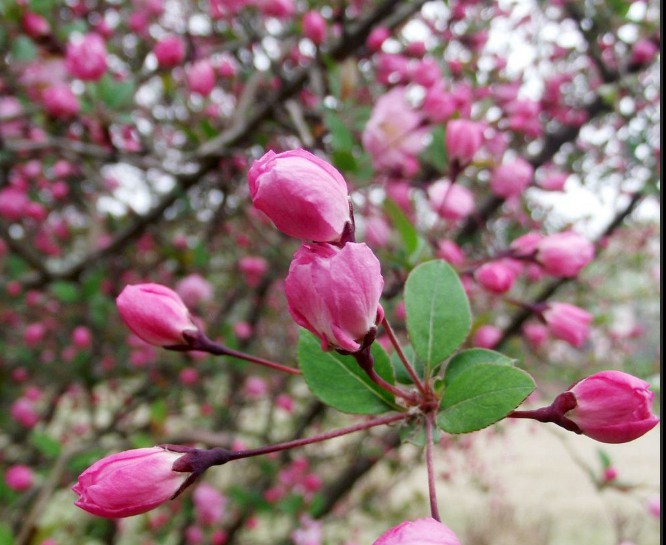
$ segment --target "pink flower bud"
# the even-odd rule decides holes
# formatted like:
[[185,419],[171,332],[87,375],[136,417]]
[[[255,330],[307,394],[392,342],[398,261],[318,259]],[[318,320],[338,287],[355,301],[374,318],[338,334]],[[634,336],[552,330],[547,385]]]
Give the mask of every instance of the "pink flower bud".
[[491,325],[483,325],[477,329],[472,339],[472,345],[476,347],[489,349],[495,347],[501,338],[502,336],[502,330],[495,326]]
[[548,191],[563,191],[567,180],[569,176],[567,173],[558,171],[550,171],[538,181],[537,184],[541,189]]
[[413,108],[407,96],[407,88],[403,86],[397,86],[378,98],[374,106],[371,116],[363,130],[362,143],[372,158],[374,168],[380,170],[397,171],[407,173],[414,170],[414,166],[419,167],[415,157],[425,148],[427,143],[425,137],[429,129],[423,125],[423,115]]
[[604,482],[608,483],[616,480],[618,475],[618,472],[616,468],[612,466],[605,468],[603,472],[602,478]]
[[10,186],[0,190],[0,217],[1,217],[9,221],[15,221],[22,218],[29,203],[29,198],[24,190]]
[[12,403],[10,410],[10,414],[11,418],[24,428],[29,429],[35,427],[39,420],[39,415],[32,401],[22,396]]
[[227,502],[226,498],[220,494],[216,488],[206,483],[201,483],[196,488],[192,496],[196,514],[196,519],[200,524],[209,526],[218,523],[223,517]]
[[308,11],[303,17],[302,26],[304,35],[316,45],[320,45],[325,41],[327,29],[327,25],[326,21],[318,11]]
[[522,158],[517,158],[514,161],[502,164],[495,169],[491,175],[490,186],[492,192],[498,196],[507,199],[521,194],[528,186],[532,180],[533,174],[533,169],[532,165]]
[[603,371],[575,383],[566,393],[574,394],[576,406],[563,415],[577,425],[584,434],[598,441],[606,443],[622,443],[631,441],[643,435],[659,423],[659,418],[652,413],[653,392],[649,390],[649,383],[631,375],[620,371]]
[[45,89],[42,93],[41,100],[47,113],[52,116],[58,118],[68,118],[77,115],[80,109],[79,100],[67,84],[56,84]]
[[445,144],[449,160],[458,160],[461,165],[465,165],[471,162],[474,156],[481,146],[483,142],[483,125],[469,120],[459,119],[448,121],[446,129]]
[[38,14],[30,12],[28,12],[22,17],[21,24],[23,29],[31,38],[38,38],[46,36],[50,33],[50,29],[49,22],[42,16]]
[[253,288],[257,287],[266,273],[269,266],[267,260],[260,256],[247,256],[239,259],[239,268],[247,285]]
[[406,521],[386,532],[375,541],[373,545],[462,545],[452,530],[432,518],[423,518],[412,521]]
[[391,229],[386,220],[382,217],[373,215],[365,219],[364,232],[365,236],[365,240],[372,248],[381,248],[387,245],[390,239]]
[[548,309],[543,312],[543,316],[551,332],[554,336],[567,342],[576,348],[580,348],[586,341],[589,335],[589,326],[593,318],[591,314],[584,310],[576,306],[566,303],[556,303],[548,304]]
[[243,392],[246,397],[250,399],[258,399],[266,396],[268,392],[268,386],[267,382],[263,379],[259,377],[255,377],[251,376],[246,380],[243,388]]
[[371,32],[367,38],[366,45],[370,51],[375,52],[380,50],[383,44],[390,36],[390,30],[385,27],[375,27]]
[[90,329],[84,326],[77,326],[72,333],[72,342],[76,347],[81,348],[88,348],[92,343],[92,335]]
[[116,303],[120,314],[123,320],[133,333],[146,342],[153,345],[165,347],[188,344],[183,334],[187,332],[196,333],[199,329],[195,324],[187,308],[176,292],[162,285],[149,283],[126,286],[117,298]]
[[198,61],[189,67],[186,74],[188,86],[191,91],[199,94],[205,97],[210,95],[216,84],[216,76],[215,71],[209,60],[203,59]]
[[297,238],[322,242],[331,242],[339,239],[350,219],[349,203],[346,182],[340,173],[330,164],[305,150],[298,149],[276,154],[272,151],[267,152],[262,158],[254,162],[248,174],[250,192],[255,207],[265,213],[280,231],[288,235]]
[[463,264],[465,260],[465,256],[461,248],[454,242],[447,239],[439,241],[436,252],[436,257],[445,261],[456,267],[457,267]]
[[584,237],[572,231],[568,231],[548,236],[538,243],[536,258],[547,274],[558,277],[569,278],[576,276],[594,257],[594,245]]
[[470,215],[473,211],[475,206],[473,195],[470,190],[465,187],[458,184],[452,184],[447,180],[440,180],[433,183],[428,189],[428,193],[430,205],[437,214],[444,219],[451,220],[456,220],[463,219]]
[[547,327],[541,324],[533,323],[528,323],[523,327],[522,332],[527,342],[531,344],[535,348],[540,348],[547,339],[548,335],[548,331]]
[[261,13],[265,16],[283,19],[289,18],[294,15],[295,9],[294,0],[256,0],[255,4]]
[[213,289],[210,283],[200,275],[196,274],[190,274],[179,281],[176,285],[176,291],[188,308],[194,308],[199,304],[210,300],[213,296]]
[[95,33],[89,33],[84,36],[76,38],[68,43],[66,53],[65,65],[70,74],[75,77],[85,81],[96,81],[100,79],[107,70],[107,53],[105,44],[103,38],[99,35]]
[[322,349],[326,350],[330,347],[354,352],[359,350],[365,337],[383,318],[383,310],[379,304],[383,283],[379,261],[365,244],[348,243],[341,249],[327,244],[303,245],[295,254],[285,281],[285,289],[289,310],[296,323],[318,336],[322,342]]
[[147,512],[170,500],[189,476],[188,472],[177,472],[172,469],[173,465],[184,454],[169,451],[161,447],[152,447],[129,450],[108,456],[96,462],[82,473],[72,489],[79,497],[75,505],[92,514],[107,518],[127,517]]
[[169,36],[164,38],[155,44],[153,51],[157,59],[159,66],[163,68],[171,68],[180,65],[184,61],[185,55],[185,42],[178,36]]
[[646,503],[646,507],[650,515],[657,519],[660,519],[661,513],[661,506],[660,495],[655,495],[648,498]]
[[9,467],[5,474],[5,483],[8,488],[17,492],[22,492],[31,488],[34,482],[34,475],[32,471],[28,466],[18,464]]
[[513,268],[502,260],[499,261],[489,262],[482,265],[475,271],[474,276],[475,280],[487,291],[498,294],[507,292],[512,288],[516,278],[516,275]]
[[659,49],[655,43],[648,39],[643,39],[636,42],[633,46],[631,52],[631,63],[641,65],[646,64],[652,61],[659,51]]
[[536,252],[539,244],[544,237],[543,235],[537,232],[530,232],[517,238],[511,243],[510,248],[514,257],[526,257],[533,256]]

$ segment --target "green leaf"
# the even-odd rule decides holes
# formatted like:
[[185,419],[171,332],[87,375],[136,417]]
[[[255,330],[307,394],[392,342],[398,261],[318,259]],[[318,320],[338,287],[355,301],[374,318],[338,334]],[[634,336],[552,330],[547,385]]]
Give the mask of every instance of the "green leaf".
[[[302,329],[298,345],[298,361],[305,380],[312,393],[323,402],[340,411],[358,414],[380,414],[397,408],[392,395],[374,384],[352,356],[344,356],[334,351],[322,352],[320,340],[310,332]],[[390,383],[394,382],[389,358],[378,343],[373,343],[372,352],[375,362],[375,370],[379,375]]]
[[440,428],[449,433],[469,433],[486,427],[500,420],[521,404],[535,388],[533,378],[524,371],[511,366],[492,364],[475,364],[461,372],[446,388],[441,400],[437,423]]
[[597,453],[600,460],[601,465],[604,470],[609,468],[612,464],[612,461],[610,457],[606,451],[602,449],[597,449]]
[[30,437],[31,444],[41,453],[45,456],[51,458],[55,458],[60,454],[61,448],[60,443],[45,433],[33,431]]
[[28,62],[35,59],[37,55],[37,49],[33,41],[28,37],[24,35],[19,35],[12,43],[11,54],[14,61],[21,62]]
[[64,303],[73,303],[78,301],[79,297],[79,288],[77,284],[71,282],[61,281],[57,281],[50,286],[50,290],[54,297]]
[[13,534],[10,528],[4,522],[0,522],[0,545],[14,545],[15,542]]
[[[412,384],[413,382],[411,377],[407,371],[398,354],[394,352],[391,357],[391,362],[393,366],[396,381],[403,384]],[[418,376],[423,379],[425,368],[422,361],[417,356],[412,346],[410,344],[402,347],[406,358],[413,366]]]
[[324,122],[330,133],[332,141],[332,148],[336,151],[351,151],[354,145],[354,138],[352,133],[342,121],[338,113],[330,110],[325,112],[324,117]]
[[135,86],[132,80],[118,81],[114,80],[109,74],[105,74],[103,78],[97,83],[96,93],[109,109],[114,110],[120,109],[131,104],[135,93]]
[[458,275],[447,263],[441,260],[434,260],[419,265],[410,273],[405,286],[405,301],[407,317],[407,328],[411,342],[417,354],[424,362],[428,371],[454,353],[467,337],[471,326],[471,314],[468,300]]
[[491,364],[509,366],[513,366],[516,360],[497,352],[491,350],[476,348],[459,352],[447,365],[444,382],[446,387],[458,376],[467,369],[475,365],[482,364]]
[[394,227],[398,232],[402,240],[409,264],[415,264],[427,246],[424,239],[420,236],[415,228],[407,217],[395,202],[389,198],[384,201],[384,210]]
[[51,13],[57,6],[59,0],[31,0],[29,1],[31,11],[35,12],[48,18],[48,17],[52,15]]
[[440,172],[444,172],[447,168],[448,160],[445,143],[445,127],[440,125],[433,130],[431,134],[432,139],[430,144],[423,154],[424,160],[429,163]]

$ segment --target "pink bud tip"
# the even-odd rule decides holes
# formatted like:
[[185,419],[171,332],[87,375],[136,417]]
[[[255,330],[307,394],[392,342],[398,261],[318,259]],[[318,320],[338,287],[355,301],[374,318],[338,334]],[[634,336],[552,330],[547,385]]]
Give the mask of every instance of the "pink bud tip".
[[126,286],[116,300],[119,312],[124,322],[136,335],[149,344],[165,347],[187,344],[184,333],[188,332],[195,333],[200,329],[195,324],[187,308],[176,292],[162,285],[149,283]]

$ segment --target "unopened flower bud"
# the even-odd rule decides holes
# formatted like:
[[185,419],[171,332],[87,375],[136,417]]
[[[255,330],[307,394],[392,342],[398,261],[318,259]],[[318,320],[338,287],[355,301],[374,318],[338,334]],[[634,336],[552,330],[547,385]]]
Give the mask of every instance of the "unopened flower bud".
[[474,156],[481,146],[483,142],[483,126],[473,121],[462,119],[456,119],[448,122],[446,129],[445,144],[449,159],[452,160],[458,160],[461,165],[465,165],[471,162]]
[[302,25],[304,35],[312,41],[316,45],[321,45],[324,41],[326,37],[327,27],[326,21],[318,11],[308,11],[303,17]]
[[366,244],[348,243],[341,249],[328,244],[303,245],[294,256],[285,283],[285,290],[290,313],[296,322],[322,339],[322,349],[334,348],[354,352],[360,349],[366,336],[383,318],[383,308],[378,304],[384,286],[378,259]]
[[196,333],[199,329],[195,324],[187,308],[176,292],[162,285],[149,283],[126,286],[116,300],[119,312],[126,325],[139,337],[147,343],[157,346],[168,347],[189,344],[183,333]]
[[507,199],[521,194],[528,186],[532,180],[533,174],[533,166],[521,157],[515,160],[501,165],[496,168],[491,175],[490,186],[492,192],[498,196]]
[[631,441],[643,435],[659,423],[659,418],[652,413],[653,392],[649,390],[649,383],[631,375],[620,371],[602,371],[575,383],[563,395],[574,395],[575,407],[565,412],[563,416],[577,426],[584,435],[605,443],[622,443]]
[[549,303],[547,310],[543,311],[543,316],[551,332],[554,336],[567,342],[576,348],[580,348],[586,341],[589,335],[589,326],[593,318],[591,314],[577,306],[566,303],[556,303]]
[[567,231],[545,237],[538,243],[536,257],[546,273],[556,277],[569,278],[576,276],[594,257],[594,245],[586,238],[572,231]]
[[165,68],[171,68],[180,65],[184,61],[186,50],[184,41],[178,36],[166,36],[156,44],[153,50],[158,62],[159,66]]
[[432,518],[424,518],[413,521],[406,521],[386,532],[375,541],[373,545],[460,545],[460,542],[452,530],[436,520]]
[[92,514],[107,518],[120,518],[144,513],[155,508],[169,500],[174,496],[189,477],[189,473],[174,470],[173,465],[185,454],[178,452],[172,452],[160,447],[152,447],[129,450],[108,456],[96,462],[82,473],[72,489],[79,497],[75,505]]
[[515,269],[502,259],[497,261],[489,262],[482,265],[475,271],[474,276],[475,280],[486,290],[492,293],[498,294],[507,292],[512,288],[516,278]]
[[107,52],[105,43],[102,37],[96,33],[90,33],[83,36],[75,36],[73,40],[69,42],[67,46],[65,63],[68,71],[71,75],[85,81],[96,81],[100,79],[107,70]]
[[265,213],[280,231],[290,236],[297,238],[319,242],[331,242],[339,240],[343,233],[346,225],[350,220],[350,214],[347,185],[343,177],[334,167],[318,157],[302,149],[298,149],[276,154],[271,150],[251,166],[248,176],[250,192],[255,207]]

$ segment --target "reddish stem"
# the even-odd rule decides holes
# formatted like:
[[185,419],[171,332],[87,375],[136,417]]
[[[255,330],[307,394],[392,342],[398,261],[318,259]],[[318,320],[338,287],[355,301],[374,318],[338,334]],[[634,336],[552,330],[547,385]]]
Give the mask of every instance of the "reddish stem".
[[301,375],[301,370],[294,368],[285,366],[272,361],[261,358],[231,349],[206,337],[205,335],[201,334],[192,340],[190,349],[203,351],[215,355],[224,355],[247,361],[268,367],[272,369],[296,375]]
[[389,383],[384,379],[378,375],[374,368],[374,359],[370,351],[370,346],[352,354],[357,361],[359,365],[368,375],[370,379],[383,389],[398,397],[400,397],[406,400],[411,404],[416,404],[417,400],[413,394],[413,393],[403,390]]
[[437,501],[435,475],[433,457],[433,413],[426,414],[426,460],[428,477],[429,497],[431,513],[432,518],[441,522]]
[[428,397],[427,390],[411,363],[407,358],[395,334],[386,317],[384,317],[382,324],[402,363],[407,372],[418,389],[424,397]]
[[234,451],[230,453],[229,460],[233,460],[263,455],[303,446],[332,439],[338,437],[359,431],[404,420],[411,416],[407,413],[400,413],[375,419],[344,428],[307,438],[298,439],[254,449],[239,451]]

